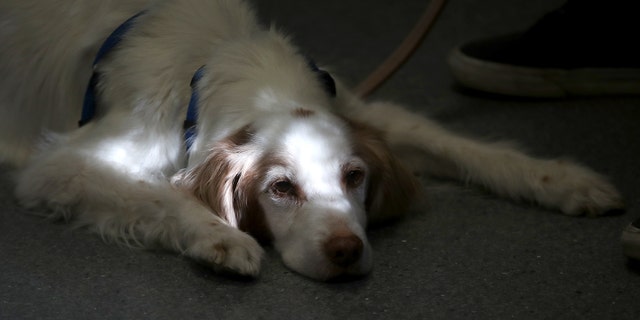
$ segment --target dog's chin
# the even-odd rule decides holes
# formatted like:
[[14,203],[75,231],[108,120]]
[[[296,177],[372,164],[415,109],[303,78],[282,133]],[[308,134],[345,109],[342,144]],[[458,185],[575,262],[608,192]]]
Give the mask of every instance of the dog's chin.
[[368,275],[372,269],[372,256],[371,251],[368,247],[364,251],[360,260],[352,265],[345,267],[339,266],[332,263],[328,260],[323,258],[309,259],[309,257],[302,259],[289,259],[283,255],[283,262],[288,268],[304,276],[318,281],[333,282],[345,282],[360,279]]

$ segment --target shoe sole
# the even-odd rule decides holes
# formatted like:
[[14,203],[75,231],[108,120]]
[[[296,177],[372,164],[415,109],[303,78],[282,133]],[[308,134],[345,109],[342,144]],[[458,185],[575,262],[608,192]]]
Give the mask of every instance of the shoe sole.
[[622,247],[623,249],[623,253],[628,257],[633,259],[640,260],[640,229],[636,227],[632,224],[629,224],[623,231],[621,238]]
[[553,98],[571,96],[606,95],[640,95],[640,68],[625,69],[619,68],[595,68],[565,69],[523,67],[485,61],[473,58],[461,52],[460,48],[456,48],[449,57],[449,64],[456,80],[462,85],[476,90],[505,95],[541,98]]

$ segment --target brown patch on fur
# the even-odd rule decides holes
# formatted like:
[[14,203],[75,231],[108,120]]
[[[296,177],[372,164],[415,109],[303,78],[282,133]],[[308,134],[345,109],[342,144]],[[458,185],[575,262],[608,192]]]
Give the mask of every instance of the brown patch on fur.
[[254,132],[250,125],[245,125],[244,127],[237,131],[233,134],[226,138],[225,143],[230,147],[236,147],[248,144],[254,136]]
[[218,252],[218,253],[222,255],[226,255],[227,249],[225,245],[220,243],[214,245],[214,250]]
[[310,110],[302,108],[297,108],[291,111],[293,116],[298,117],[304,118],[309,117],[315,114],[315,111]]
[[547,175],[546,175],[542,177],[541,180],[544,183],[549,183],[551,181],[551,177],[550,177]]
[[242,230],[249,233],[259,241],[265,243],[273,240],[273,236],[266,220],[265,214],[258,200],[259,195],[262,191],[260,188],[261,178],[265,176],[267,169],[274,164],[267,160],[270,156],[266,156],[259,160],[257,164],[250,170],[244,173],[240,176],[234,189],[234,208],[238,217],[238,227]]
[[244,172],[235,164],[231,162],[232,156],[238,156],[247,149],[246,145],[251,143],[254,133],[248,125],[239,130],[216,144],[212,149],[208,157],[200,164],[184,174],[175,182],[176,186],[186,191],[212,210],[217,215],[230,225],[250,233],[260,240],[270,240],[271,233],[267,226],[263,211],[257,199],[259,178],[264,175],[264,171],[251,170]]
[[420,187],[415,178],[393,155],[383,136],[383,132],[364,124],[346,118],[347,122],[352,129],[352,133],[356,155],[362,158],[370,167],[370,175],[365,204],[370,221],[374,223],[400,216],[406,211],[420,189]]
[[179,181],[178,186],[183,188],[201,202],[213,210],[213,212],[232,225],[236,218],[231,216],[234,214],[224,207],[224,199],[228,189],[229,180],[234,178],[230,174],[232,168],[231,164],[228,160],[228,154],[230,151],[230,146],[227,140],[220,145],[213,148],[209,156],[200,164],[183,175],[185,176]]

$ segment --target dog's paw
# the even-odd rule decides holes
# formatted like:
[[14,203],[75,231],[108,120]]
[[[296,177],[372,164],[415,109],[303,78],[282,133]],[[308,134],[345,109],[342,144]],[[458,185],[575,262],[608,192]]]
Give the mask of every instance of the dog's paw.
[[237,229],[226,226],[217,226],[212,232],[201,239],[198,239],[195,244],[186,250],[186,254],[191,257],[204,263],[212,265],[218,271],[228,271],[248,276],[257,276],[260,270],[260,266],[263,253],[263,250],[256,240],[247,234]]
[[624,209],[624,205],[622,197],[613,185],[607,181],[607,179],[599,174],[589,169],[573,163],[562,161],[556,161],[550,174],[545,174],[540,178],[543,189],[561,211],[568,215],[577,215],[597,216]]
[[581,185],[576,185],[574,190],[570,193],[562,204],[561,209],[565,214],[572,215],[585,215],[593,217],[621,210],[625,207],[621,196],[615,188],[603,178],[595,177],[586,181]]

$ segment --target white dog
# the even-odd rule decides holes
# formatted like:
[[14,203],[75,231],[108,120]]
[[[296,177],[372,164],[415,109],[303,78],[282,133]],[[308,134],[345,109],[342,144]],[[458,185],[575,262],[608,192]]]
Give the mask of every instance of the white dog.
[[[256,240],[271,241],[288,267],[314,279],[366,274],[372,268],[372,254],[364,230],[369,222],[401,215],[418,191],[412,170],[473,182],[509,198],[529,200],[571,215],[597,215],[622,206],[618,193],[604,178],[588,169],[566,161],[534,159],[505,145],[481,143],[452,134],[426,119],[389,103],[366,104],[318,68],[279,32],[260,27],[251,9],[242,0],[87,0],[83,1],[5,0],[0,3],[0,158],[21,167],[16,193],[21,204],[88,227],[110,239],[147,247],[159,245],[216,267],[247,275],[257,275],[263,251]],[[92,68],[92,62],[104,40],[126,20],[139,13],[116,38],[122,38]],[[76,129],[84,99],[94,100],[95,117],[82,118],[86,124]],[[93,74],[93,87],[86,88]]]

